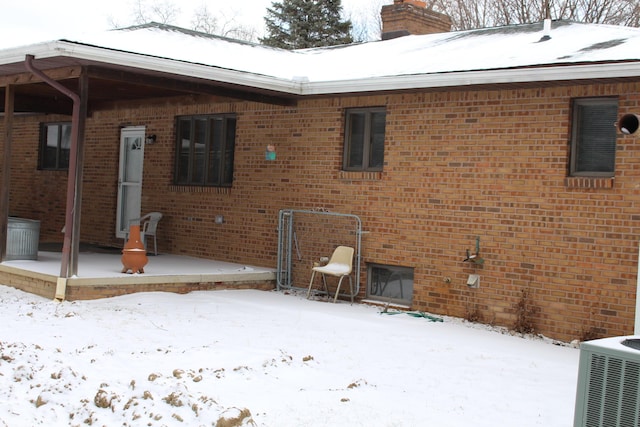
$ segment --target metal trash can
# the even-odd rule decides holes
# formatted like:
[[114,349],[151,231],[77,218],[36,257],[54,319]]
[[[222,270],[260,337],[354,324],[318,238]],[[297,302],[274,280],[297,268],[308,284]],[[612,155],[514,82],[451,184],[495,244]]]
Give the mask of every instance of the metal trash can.
[[40,229],[40,221],[13,217],[9,217],[7,227],[6,260],[37,260],[38,254],[39,237]]

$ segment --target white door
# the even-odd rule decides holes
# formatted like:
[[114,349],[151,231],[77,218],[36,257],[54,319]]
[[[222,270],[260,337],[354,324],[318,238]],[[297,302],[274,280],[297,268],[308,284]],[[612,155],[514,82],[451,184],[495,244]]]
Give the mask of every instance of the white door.
[[120,238],[125,238],[128,231],[130,220],[140,217],[141,211],[142,173],[143,169],[144,151],[145,126],[139,126],[137,127],[126,127],[121,130],[120,145],[120,154],[118,188],[116,228],[116,236]]

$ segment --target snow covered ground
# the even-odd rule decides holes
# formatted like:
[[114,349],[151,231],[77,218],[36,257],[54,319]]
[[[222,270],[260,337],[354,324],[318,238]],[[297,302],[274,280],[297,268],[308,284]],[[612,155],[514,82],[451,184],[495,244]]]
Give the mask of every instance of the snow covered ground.
[[0,285],[0,426],[277,426],[520,426],[566,427],[572,424],[579,350],[540,339],[516,337],[502,331],[449,318],[440,323],[405,314],[383,315],[378,307],[309,301],[300,295],[255,291],[212,291],[187,294],[143,293],[102,300],[57,303]]

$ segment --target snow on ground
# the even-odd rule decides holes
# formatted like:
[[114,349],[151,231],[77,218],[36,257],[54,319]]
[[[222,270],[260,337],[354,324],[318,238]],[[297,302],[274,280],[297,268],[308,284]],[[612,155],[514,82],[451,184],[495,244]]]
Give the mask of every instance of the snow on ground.
[[448,317],[437,323],[421,317],[382,314],[379,307],[310,301],[299,295],[258,291],[212,291],[187,294],[143,293],[101,300],[58,303],[0,285],[0,426],[304,426],[526,426],[565,427],[572,424],[579,350],[540,339],[527,339]]

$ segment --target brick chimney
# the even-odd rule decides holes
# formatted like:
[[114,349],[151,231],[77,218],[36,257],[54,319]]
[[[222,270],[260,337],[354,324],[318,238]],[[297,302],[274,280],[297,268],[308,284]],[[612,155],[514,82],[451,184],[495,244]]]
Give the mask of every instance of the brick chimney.
[[451,20],[447,15],[432,11],[426,8],[426,2],[419,0],[394,0],[394,4],[382,6],[381,14],[382,24],[382,40],[386,40],[412,34],[415,35],[449,32],[451,29]]

